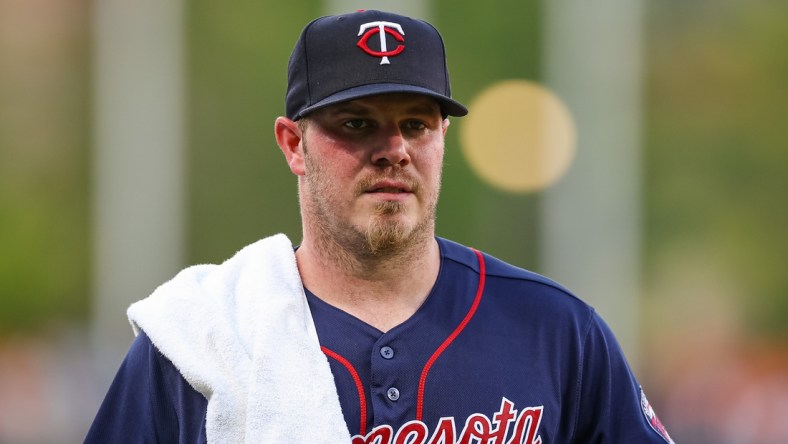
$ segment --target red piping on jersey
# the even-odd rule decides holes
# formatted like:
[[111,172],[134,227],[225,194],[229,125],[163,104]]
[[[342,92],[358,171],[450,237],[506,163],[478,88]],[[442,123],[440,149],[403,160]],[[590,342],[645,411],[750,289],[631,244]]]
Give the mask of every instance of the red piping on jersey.
[[422,371],[419,382],[416,412],[416,420],[422,421],[424,396],[425,387],[427,376],[432,366],[442,354],[462,331],[474,315],[480,303],[484,289],[486,272],[485,263],[482,253],[472,248],[478,259],[479,265],[479,280],[476,294],[473,303],[465,317],[453,332],[444,341],[433,354],[427,362]]
[[340,355],[324,346],[321,346],[321,350],[328,356],[336,360],[340,363],[347,369],[355,383],[359,397],[360,411],[360,435],[366,435],[366,423],[367,419],[366,404],[366,400],[363,386],[360,378],[357,372],[349,361]]

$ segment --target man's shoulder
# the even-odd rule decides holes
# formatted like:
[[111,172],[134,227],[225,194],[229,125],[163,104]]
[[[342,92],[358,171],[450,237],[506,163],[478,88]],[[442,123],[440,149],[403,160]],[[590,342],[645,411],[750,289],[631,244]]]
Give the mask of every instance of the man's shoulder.
[[561,302],[576,306],[584,311],[591,310],[589,306],[565,287],[559,283],[538,273],[516,266],[487,253],[470,248],[454,241],[442,238],[437,238],[444,258],[463,265],[468,268],[480,273],[481,262],[478,256],[482,258],[485,278],[498,289],[511,290],[511,294],[527,294],[532,297],[547,297],[553,302]]
[[545,286],[552,287],[559,291],[571,294],[571,292],[555,281],[538,273],[522,268],[504,261],[488,253],[471,248],[454,241],[443,238],[437,238],[444,258],[461,264],[480,273],[480,263],[476,251],[483,256],[485,276],[508,279],[528,281],[545,285]]

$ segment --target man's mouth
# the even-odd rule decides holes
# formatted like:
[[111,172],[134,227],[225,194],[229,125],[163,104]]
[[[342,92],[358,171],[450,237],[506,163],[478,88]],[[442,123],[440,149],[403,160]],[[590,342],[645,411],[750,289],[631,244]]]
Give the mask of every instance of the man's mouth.
[[379,188],[373,189],[369,192],[374,193],[390,193],[395,194],[408,192],[404,190],[399,188],[386,187],[382,187],[384,188]]
[[386,181],[378,182],[367,188],[367,193],[385,193],[390,194],[411,193],[412,191],[411,187],[403,183],[398,182]]

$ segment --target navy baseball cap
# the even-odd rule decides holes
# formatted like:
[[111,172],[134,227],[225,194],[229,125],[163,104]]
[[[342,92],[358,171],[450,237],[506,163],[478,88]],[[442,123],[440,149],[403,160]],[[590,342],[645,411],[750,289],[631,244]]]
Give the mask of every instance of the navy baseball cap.
[[340,15],[321,17],[308,24],[302,32],[291,55],[288,67],[288,84],[286,96],[286,116],[295,121],[318,108],[373,95],[392,93],[414,93],[429,96],[437,100],[444,115],[463,116],[467,114],[467,108],[451,97],[449,77],[442,37],[432,25],[424,21],[382,11],[369,10]]

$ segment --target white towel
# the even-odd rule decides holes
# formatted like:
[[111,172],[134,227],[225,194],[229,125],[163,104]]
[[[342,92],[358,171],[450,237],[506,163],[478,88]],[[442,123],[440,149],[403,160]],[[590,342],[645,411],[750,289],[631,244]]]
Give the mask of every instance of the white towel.
[[160,287],[149,297],[130,306],[127,314],[136,334],[143,329],[157,348],[175,365],[188,383],[208,399],[206,426],[208,443],[350,443],[350,436],[342,414],[336,389],[327,359],[321,351],[296,264],[292,245],[285,235],[279,234],[249,245],[221,265],[200,265],[188,268]]

